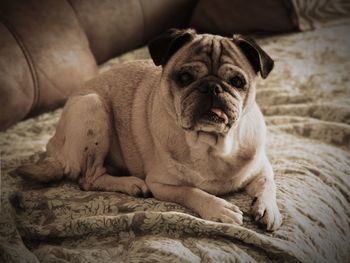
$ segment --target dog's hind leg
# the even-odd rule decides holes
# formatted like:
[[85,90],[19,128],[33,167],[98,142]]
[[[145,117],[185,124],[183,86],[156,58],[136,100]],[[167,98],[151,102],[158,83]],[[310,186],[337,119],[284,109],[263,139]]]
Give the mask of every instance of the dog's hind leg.
[[37,163],[33,164],[25,164],[17,168],[16,171],[18,173],[25,178],[32,180],[41,182],[45,183],[47,182],[60,180],[64,175],[64,171],[62,165],[54,158],[50,157],[46,157],[44,158],[39,160]]
[[108,113],[108,109],[104,102],[98,94],[92,93],[90,94],[74,96],[69,99],[65,107],[53,138],[49,141],[45,159],[35,164],[31,164],[20,167],[18,170],[21,174],[35,180],[44,182],[61,179],[64,176],[74,181],[77,181],[83,190],[92,190],[113,191],[126,193],[134,196],[147,195],[149,192],[144,180],[133,176],[127,176],[121,177],[108,175],[104,166],[105,159],[109,151],[111,141],[112,121]]

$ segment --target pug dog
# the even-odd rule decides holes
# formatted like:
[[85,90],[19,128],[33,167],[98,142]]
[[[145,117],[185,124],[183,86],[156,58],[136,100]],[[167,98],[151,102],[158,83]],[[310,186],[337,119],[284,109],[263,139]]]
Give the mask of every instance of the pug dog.
[[278,228],[282,221],[276,201],[276,190],[273,171],[265,152],[266,129],[263,116],[255,100],[257,73],[266,78],[274,66],[273,60],[251,39],[238,35],[229,38],[208,34],[198,34],[193,30],[180,30],[172,29],[150,42],[149,49],[152,60],[133,61],[118,65],[88,82],[83,90],[70,97],[66,104],[54,135],[48,143],[45,155],[35,164],[27,164],[17,168],[20,174],[35,180],[46,182],[68,178],[77,182],[83,190],[117,191],[135,196],[146,195],[150,192],[159,200],[178,203],[192,210],[203,219],[232,224],[242,224],[242,212],[237,206],[217,196],[243,189],[253,198],[251,213],[254,219],[265,225],[267,230],[272,231]]

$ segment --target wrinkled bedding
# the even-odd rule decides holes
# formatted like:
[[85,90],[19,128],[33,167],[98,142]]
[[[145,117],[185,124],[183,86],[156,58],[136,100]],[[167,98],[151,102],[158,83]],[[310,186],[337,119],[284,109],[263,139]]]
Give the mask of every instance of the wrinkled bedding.
[[[26,182],[17,176],[13,169],[23,162],[36,159],[53,133],[62,110],[60,110],[21,122],[0,136],[1,160],[0,262],[253,262],[350,262],[350,58],[350,22],[333,27],[324,28],[313,31],[266,38],[259,40],[276,62],[276,68],[266,81],[258,80],[257,100],[265,116],[269,137],[267,149],[275,174],[278,204],[285,221],[280,229],[272,233],[268,233],[258,227],[248,215],[251,199],[245,192],[234,193],[223,197],[239,206],[244,212],[244,225],[240,226],[204,221],[187,209],[176,204],[158,201],[152,198],[135,198],[119,193],[81,191],[77,185],[66,182],[44,185]],[[106,70],[113,64],[121,61],[148,56],[146,49],[142,49],[107,63],[101,70]]]

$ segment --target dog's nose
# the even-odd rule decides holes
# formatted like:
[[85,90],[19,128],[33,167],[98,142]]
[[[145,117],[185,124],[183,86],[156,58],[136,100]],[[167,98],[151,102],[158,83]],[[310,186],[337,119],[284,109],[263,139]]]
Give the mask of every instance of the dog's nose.
[[223,88],[222,87],[219,83],[215,82],[209,82],[205,84],[199,86],[198,89],[201,93],[209,93],[209,92],[213,94],[218,94],[223,92]]

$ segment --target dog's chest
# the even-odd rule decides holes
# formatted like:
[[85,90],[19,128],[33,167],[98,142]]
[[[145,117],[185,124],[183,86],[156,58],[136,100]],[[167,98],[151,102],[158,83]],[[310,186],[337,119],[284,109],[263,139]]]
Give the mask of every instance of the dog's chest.
[[186,179],[191,185],[210,193],[215,194],[222,194],[227,193],[238,190],[246,180],[247,176],[244,168],[246,164],[236,157],[227,158],[227,159],[217,157],[209,155],[204,157],[200,159],[194,159],[191,168],[186,176]]

